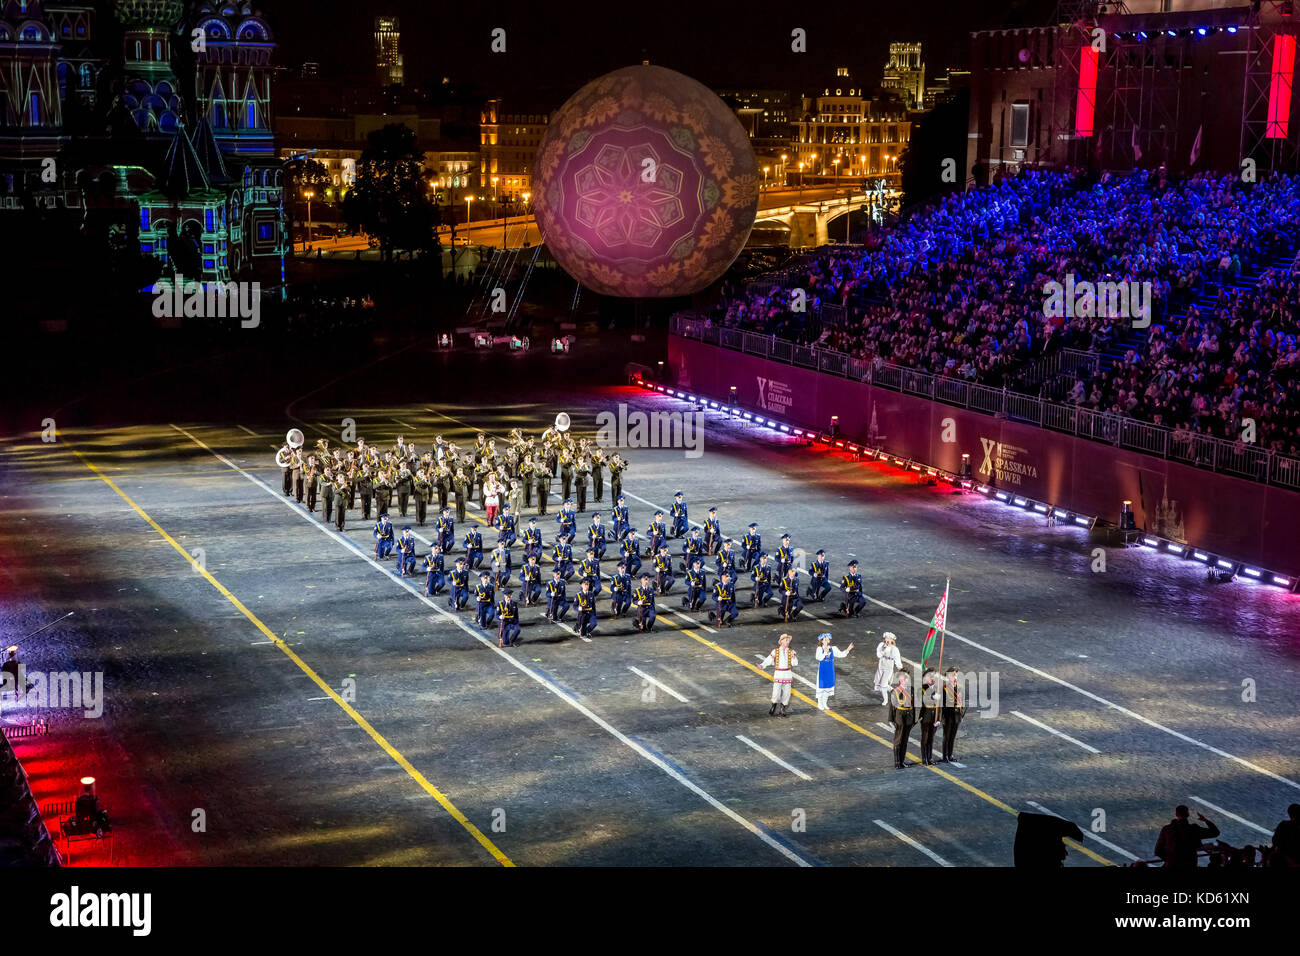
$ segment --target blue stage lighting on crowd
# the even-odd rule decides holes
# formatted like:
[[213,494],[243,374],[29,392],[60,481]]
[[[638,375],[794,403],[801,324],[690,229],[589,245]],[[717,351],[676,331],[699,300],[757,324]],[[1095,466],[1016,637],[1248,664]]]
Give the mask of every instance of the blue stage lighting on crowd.
[[1166,35],[1170,37],[1174,37],[1177,35],[1175,30],[1170,29],[1166,30]]
[[1207,28],[1203,27],[1199,27],[1196,31],[1198,35],[1202,37],[1208,33]]
[[1231,25],[1226,28],[1228,33],[1232,34],[1236,33],[1238,28],[1234,25]]

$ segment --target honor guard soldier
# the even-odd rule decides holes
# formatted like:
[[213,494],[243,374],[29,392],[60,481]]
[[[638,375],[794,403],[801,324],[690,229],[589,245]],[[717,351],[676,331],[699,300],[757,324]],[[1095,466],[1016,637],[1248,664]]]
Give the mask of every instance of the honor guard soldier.
[[581,582],[577,596],[578,618],[578,634],[582,637],[590,637],[595,631],[597,622],[596,601],[596,596],[589,586],[589,579],[584,578]]
[[809,583],[806,595],[813,601],[821,602],[832,589],[829,580],[829,568],[824,549],[819,549],[809,569]]
[[798,568],[790,567],[782,579],[782,617],[784,622],[788,623],[794,620],[798,613],[803,610],[803,602],[799,594]]
[[476,527],[471,526],[464,539],[465,555],[468,567],[475,570],[480,569],[483,559],[483,547],[481,531]]
[[567,498],[563,503],[560,510],[556,516],[556,522],[559,527],[558,533],[571,542],[576,535],[577,525],[576,515],[572,509],[573,501]]
[[616,500],[622,497],[622,477],[624,472],[629,465],[620,455],[616,454],[611,457],[608,465],[610,473],[611,485],[611,490],[612,494]]
[[734,584],[729,571],[723,571],[718,582],[714,587],[715,609],[713,615],[716,625],[720,628],[725,627],[736,620],[738,613],[735,601],[736,596]]
[[774,669],[770,716],[776,716],[780,707],[780,716],[787,716],[793,681],[792,667],[798,666],[797,654],[790,645],[792,638],[790,634],[781,634],[777,647],[761,662],[760,666],[763,670],[772,665]]
[[540,559],[543,553],[542,536],[535,517],[531,517],[523,533],[523,544],[525,557],[532,556]]
[[589,479],[590,467],[584,455],[575,465],[575,492],[577,504],[577,512],[581,513],[585,512],[587,497],[587,488]]
[[403,528],[402,535],[397,544],[397,563],[401,577],[415,574],[417,561],[415,552],[416,548],[416,540],[413,536],[412,530],[408,526]]
[[773,595],[773,569],[769,564],[766,552],[759,555],[759,563],[751,570],[751,576],[753,591],[751,606],[755,608],[766,607]]
[[784,579],[788,570],[794,565],[795,555],[791,545],[791,536],[787,533],[781,535],[781,544],[778,548],[776,555],[777,574],[779,578]]
[[434,543],[429,554],[425,558],[424,568],[426,573],[426,595],[431,597],[438,595],[445,586],[446,578],[444,563],[444,556],[440,547]]
[[475,622],[486,630],[494,620],[495,589],[490,579],[489,573],[485,571],[480,573],[479,582],[476,588],[476,611]]
[[546,619],[555,623],[560,623],[571,605],[566,596],[566,585],[564,580],[561,576],[560,570],[557,568],[552,571],[552,579],[548,584],[548,603],[546,615]]
[[700,610],[704,603],[708,592],[707,581],[707,576],[702,566],[702,557],[696,556],[691,559],[691,566],[686,572],[686,593],[682,604],[683,608],[694,611]]
[[958,679],[958,671],[956,667],[947,668],[943,682],[940,719],[943,731],[942,754],[942,762],[954,763],[953,749],[959,725],[967,711]]
[[708,554],[714,554],[718,552],[723,542],[716,507],[710,507],[704,526],[705,549]]
[[865,599],[862,592],[862,579],[858,571],[858,562],[854,560],[848,564],[848,573],[843,576],[841,583],[841,588],[844,593],[844,602],[840,605],[839,612],[843,617],[856,617],[865,606]]
[[894,761],[895,769],[904,769],[906,765],[907,749],[911,730],[916,721],[916,715],[910,686],[910,675],[905,671],[899,671],[897,685],[891,693],[889,718],[894,730]]
[[449,553],[454,546],[455,522],[450,513],[450,508],[443,506],[441,513],[435,523],[435,530],[438,537],[438,543],[443,553]]
[[520,575],[521,587],[525,606],[533,606],[538,602],[542,589],[542,579],[541,568],[537,561],[537,555],[529,553],[525,565],[521,568]]
[[674,538],[679,538],[687,534],[688,524],[688,511],[682,491],[674,492],[674,503],[670,506],[671,528],[670,534]]
[[371,504],[374,493],[374,483],[368,466],[364,466],[356,484],[356,488],[360,496],[363,515],[363,520],[369,521],[371,517]]
[[456,558],[455,566],[450,575],[451,581],[449,603],[453,610],[459,611],[465,608],[469,599],[469,571],[466,565],[465,558]]
[[413,483],[413,492],[417,523],[422,528],[426,523],[427,509],[432,493],[432,487],[424,471],[420,469],[415,476]]
[[622,541],[631,528],[629,513],[624,496],[618,494],[615,506],[610,514],[613,525],[613,536],[615,540]]
[[382,560],[391,554],[394,546],[394,529],[390,522],[387,513],[381,513],[373,531],[373,535],[376,540],[376,559]]
[[547,514],[547,507],[552,477],[545,467],[535,469],[535,487],[537,499],[537,515],[542,516]]
[[561,535],[557,537],[553,552],[554,569],[560,573],[565,581],[569,580],[574,574],[572,548],[565,536]]
[[314,457],[309,459],[306,468],[305,482],[306,486],[306,505],[309,512],[314,514],[318,497],[320,475]]
[[376,508],[380,513],[388,512],[391,504],[392,481],[387,472],[382,466],[375,479]]
[[718,552],[715,560],[717,573],[720,578],[723,573],[730,574],[734,581],[736,574],[735,553],[733,549],[731,540],[727,538]]
[[621,616],[629,610],[632,597],[632,578],[623,562],[620,562],[611,578],[611,609],[613,616],[617,617]]
[[691,567],[695,558],[704,558],[704,542],[699,528],[692,528],[683,543],[682,552],[683,559],[681,567],[684,572]]
[[630,528],[622,544],[622,552],[623,560],[627,567],[628,573],[634,577],[639,574],[641,567],[641,549],[635,528]]
[[762,551],[762,542],[757,523],[751,523],[746,534],[742,537],[742,562],[741,566],[744,571],[752,571],[752,570]]
[[403,519],[406,515],[413,489],[413,479],[407,466],[404,462],[400,467],[395,486],[399,510]]
[[600,564],[593,550],[588,550],[584,559],[580,565],[580,571],[583,581],[587,583],[593,595],[599,595],[602,590]]
[[592,522],[588,529],[588,536],[589,548],[595,553],[598,560],[603,559],[607,548],[606,528],[601,522],[601,516],[599,512],[593,514]]
[[667,537],[667,531],[662,511],[656,511],[652,521],[647,530],[647,555],[654,557],[659,554],[660,549]]
[[671,557],[669,553],[668,545],[664,544],[660,547],[659,552],[654,559],[654,565],[656,573],[657,593],[668,594],[675,582]]
[[498,539],[498,544],[504,544],[508,549],[517,541],[516,528],[516,519],[509,504],[504,504],[499,518],[500,524]]
[[349,502],[350,492],[344,478],[341,474],[335,481],[335,527],[338,532],[342,532],[345,526],[346,512]]
[[923,673],[921,686],[918,692],[921,760],[923,765],[933,765],[933,746],[939,714],[939,688],[937,684],[937,672],[932,668],[927,668]]
[[499,543],[492,554],[493,581],[496,587],[502,587],[508,582],[513,570],[510,551],[503,543]]
[[654,589],[650,582],[649,575],[642,574],[641,583],[635,590],[633,598],[636,610],[635,629],[639,632],[645,633],[652,630],[657,614]]
[[333,513],[333,505],[336,491],[333,476],[330,469],[325,469],[319,480],[323,505],[323,521],[327,524],[331,521]]
[[499,621],[498,640],[498,647],[510,646],[515,647],[521,643],[521,633],[519,623],[519,606],[514,600],[510,588],[505,588],[502,593],[502,597],[497,606],[497,613]]

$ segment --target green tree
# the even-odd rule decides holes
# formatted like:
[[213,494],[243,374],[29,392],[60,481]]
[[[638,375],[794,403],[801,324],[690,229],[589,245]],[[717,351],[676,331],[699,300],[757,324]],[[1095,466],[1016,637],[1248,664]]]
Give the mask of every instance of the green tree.
[[356,182],[342,205],[342,216],[353,231],[363,230],[378,242],[384,261],[391,261],[393,250],[430,251],[438,248],[436,228],[440,220],[439,210],[430,197],[414,132],[403,124],[391,124],[371,133],[367,147],[357,165]]

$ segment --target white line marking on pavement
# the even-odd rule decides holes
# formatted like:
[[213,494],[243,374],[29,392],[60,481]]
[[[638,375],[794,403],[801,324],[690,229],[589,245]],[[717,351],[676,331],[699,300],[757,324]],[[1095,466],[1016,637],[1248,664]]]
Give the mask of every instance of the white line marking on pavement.
[[322,701],[333,700],[329,697],[314,697],[306,699],[310,702],[315,701]]
[[264,480],[243,469],[184,429],[172,424],[172,428],[185,436],[314,527],[364,559],[372,566],[382,571],[385,577],[407,591],[502,659],[560,699],[675,781],[796,865],[810,868],[811,862],[777,840],[758,826],[720,801],[644,746],[633,740],[543,675],[530,668],[427,596],[422,589],[390,574],[387,567],[373,558],[352,541],[333,529],[318,523]]
[[669,609],[671,613],[689,624],[693,627],[697,627],[709,633],[716,633],[716,630],[713,628],[698,622],[681,612],[674,609]]
[[[1071,690],[1096,702],[1192,745],[1234,762],[1295,789],[1300,790],[1300,783],[1278,774],[1252,762],[1168,727],[1146,716],[1084,689],[1059,677],[948,630],[946,635],[1052,682]],[[927,628],[929,622],[867,595],[867,600]]]
[[[1090,838],[1117,853],[1133,861],[1140,860],[1137,856],[1109,841],[1097,835],[1086,828],[1080,827],[1085,836]],[[1038,803],[1031,801],[1025,801],[1028,805],[1043,813],[1063,819],[1068,819]]]
[[628,666],[629,670],[667,693],[683,703],[690,703],[689,699],[679,693],[665,684],[636,667]]
[[392,419],[393,422],[409,429],[413,429],[416,427],[400,420]]
[[1238,822],[1266,836],[1272,837],[1272,832],[1246,819],[1223,808],[1209,802],[1199,797],[1191,796],[1192,800],[1212,810]]
[[775,763],[804,780],[811,781],[812,777],[778,757],[774,754],[743,735],[736,735],[736,739],[740,741],[766,757]]
[[260,437],[257,433],[246,427],[241,425],[238,425],[239,428],[248,434],[254,437]]
[[946,867],[954,865],[943,858],[911,837],[882,820],[876,818],[873,822],[880,827],[926,855],[940,865]]
[[1100,754],[1099,750],[1049,726],[1018,711],[1013,710],[1011,713],[1025,721],[1074,744],[1091,753],[1096,754]]

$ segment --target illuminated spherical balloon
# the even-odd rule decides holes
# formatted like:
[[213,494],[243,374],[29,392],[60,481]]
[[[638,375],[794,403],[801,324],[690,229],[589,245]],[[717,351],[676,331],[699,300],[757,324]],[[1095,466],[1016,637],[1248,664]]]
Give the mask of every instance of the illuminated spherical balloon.
[[665,297],[695,293],[717,279],[736,258],[752,230],[758,203],[757,165],[748,137],[735,115],[715,94],[693,79],[661,67],[642,65],[616,70],[585,85],[554,114],[540,145],[534,173],[533,200],[541,236],[558,262],[583,285],[608,296]]

